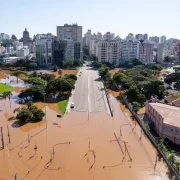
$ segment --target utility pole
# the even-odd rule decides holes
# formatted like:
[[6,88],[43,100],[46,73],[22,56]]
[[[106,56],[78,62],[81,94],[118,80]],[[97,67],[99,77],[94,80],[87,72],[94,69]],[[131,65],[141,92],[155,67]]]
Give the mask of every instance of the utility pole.
[[1,129],[1,135],[2,145],[2,149],[4,149],[4,141],[2,128],[4,127],[0,127]]
[[7,125],[8,136],[9,140],[9,145],[11,141],[10,140],[9,127]]

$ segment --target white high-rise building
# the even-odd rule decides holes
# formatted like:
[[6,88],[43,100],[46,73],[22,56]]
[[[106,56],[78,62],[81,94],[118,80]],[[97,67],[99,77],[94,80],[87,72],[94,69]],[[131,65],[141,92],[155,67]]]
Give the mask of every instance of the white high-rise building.
[[119,43],[114,41],[98,41],[97,45],[96,46],[96,57],[97,57],[99,62],[108,62],[112,64],[119,65]]
[[158,44],[157,49],[157,61],[160,62],[164,61],[164,59],[165,57],[170,55],[171,51],[169,49],[168,51],[168,46],[166,44],[162,43],[160,44]]
[[128,60],[134,59],[138,59],[139,57],[139,41],[123,41],[122,43],[121,41],[121,45],[120,48],[121,46],[120,52],[121,50],[121,56],[120,56],[123,61]]
[[83,45],[82,32],[82,26],[78,26],[77,24],[68,25],[70,24],[64,24],[64,26],[57,26],[57,39],[59,40],[70,39],[74,41],[75,42],[81,43],[80,44],[80,54],[82,60],[83,57],[83,53],[82,49]]
[[96,48],[97,40],[92,39],[91,41],[90,39],[89,48],[89,55],[93,55],[96,56]]
[[145,42],[139,43],[139,57],[138,59],[144,64],[148,64],[153,62],[153,58],[154,44],[150,42],[147,40],[143,41]]
[[161,36],[160,39],[160,43],[165,43],[166,39],[166,36]]
[[97,40],[100,41],[102,40],[102,35],[99,31],[97,34]]
[[83,45],[89,47],[89,43],[92,38],[91,30],[88,30],[86,34],[85,32],[84,38],[84,42]]

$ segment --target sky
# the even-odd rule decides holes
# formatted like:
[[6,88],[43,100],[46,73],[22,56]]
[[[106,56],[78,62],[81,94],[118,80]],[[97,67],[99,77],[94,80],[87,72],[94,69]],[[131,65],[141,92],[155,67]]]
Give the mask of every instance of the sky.
[[6,33],[10,35],[15,34],[20,39],[26,26],[32,38],[34,34],[49,33],[56,35],[56,26],[60,25],[76,23],[79,25],[83,26],[83,35],[89,29],[91,29],[93,33],[101,32],[103,35],[107,32],[115,33],[115,35],[119,35],[121,38],[125,38],[129,33],[138,34],[148,33],[149,36],[160,36],[165,35],[169,38],[180,38],[180,25],[179,16],[180,0],[7,0],[9,1],[0,0],[1,13],[0,24],[0,33]]

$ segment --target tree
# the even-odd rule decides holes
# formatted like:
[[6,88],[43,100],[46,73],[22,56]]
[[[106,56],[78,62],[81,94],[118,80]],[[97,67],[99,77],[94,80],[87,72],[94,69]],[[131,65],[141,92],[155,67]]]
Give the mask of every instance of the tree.
[[173,152],[168,155],[168,159],[172,165],[173,164],[174,164],[176,160],[175,155],[175,153]]
[[180,170],[180,161],[178,160],[176,160],[175,165],[175,167],[179,174]]
[[41,79],[42,79],[48,82],[53,81],[55,79],[55,75],[53,74],[44,73],[44,74],[39,75]]
[[77,80],[77,76],[73,74],[67,74],[62,78],[69,78],[75,80]]
[[99,74],[103,80],[104,82],[106,79],[107,74],[108,76],[109,68],[107,66],[103,65],[99,70],[99,72],[98,70]]
[[133,66],[142,65],[142,62],[137,59],[132,59],[132,62]]
[[136,85],[131,85],[133,86],[130,86],[129,90],[127,92],[128,99],[131,101],[137,101],[138,99],[139,90],[138,89]]
[[138,102],[134,101],[133,104],[133,109],[136,113],[140,108],[140,104]]
[[63,67],[68,68],[72,68],[74,65],[73,60],[69,60],[64,62],[63,63]]
[[17,96],[20,98],[27,100],[29,96],[30,97],[35,101],[42,100],[43,100],[45,92],[44,89],[44,87],[38,85],[34,85],[32,86],[31,86],[25,90],[21,91],[21,93]]
[[138,99],[138,101],[141,105],[142,106],[146,100],[146,96],[143,94],[138,94],[137,101]]
[[56,72],[58,69],[57,65],[54,65],[53,67],[53,71]]
[[17,113],[16,117],[19,121],[20,123],[20,125],[22,125],[28,122],[37,122],[41,120],[42,120],[42,119],[45,115],[45,113],[40,109],[39,109],[35,106],[34,106],[32,102],[29,102],[26,107],[18,108],[14,109],[14,113]]
[[74,60],[73,63],[74,68],[75,67],[79,67],[83,65],[83,62],[80,60]]
[[23,71],[18,71],[20,70],[16,71],[15,71],[11,73],[11,76],[16,76],[17,80],[17,86],[18,84],[18,80],[21,75],[28,75]]
[[21,107],[23,108],[18,108],[14,109],[14,113],[16,113],[17,111],[16,119],[18,119],[20,123],[20,125],[22,125],[31,120],[31,112],[25,107]]
[[47,81],[44,80],[38,77],[31,77],[23,81],[26,83],[27,83],[34,85],[44,85],[45,86],[47,82]]

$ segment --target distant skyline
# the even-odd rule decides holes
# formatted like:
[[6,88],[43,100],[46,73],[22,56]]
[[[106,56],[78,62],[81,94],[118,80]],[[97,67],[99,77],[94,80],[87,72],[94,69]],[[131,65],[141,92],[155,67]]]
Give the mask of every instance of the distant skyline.
[[81,0],[41,0],[32,0],[30,1],[18,0],[1,1],[1,10],[0,33],[6,33],[10,35],[15,34],[19,40],[20,39],[26,27],[32,38],[34,34],[49,33],[56,35],[56,26],[67,24],[77,23],[83,27],[83,36],[89,28],[94,33],[100,32],[103,34],[110,32],[114,33],[124,39],[129,33],[138,34],[138,33],[142,34],[146,33],[150,36],[160,36],[164,35],[168,38],[176,38],[180,39],[180,30],[179,14],[180,0],[165,0],[161,1],[153,0],[149,1],[139,0],[93,0],[89,1]]

